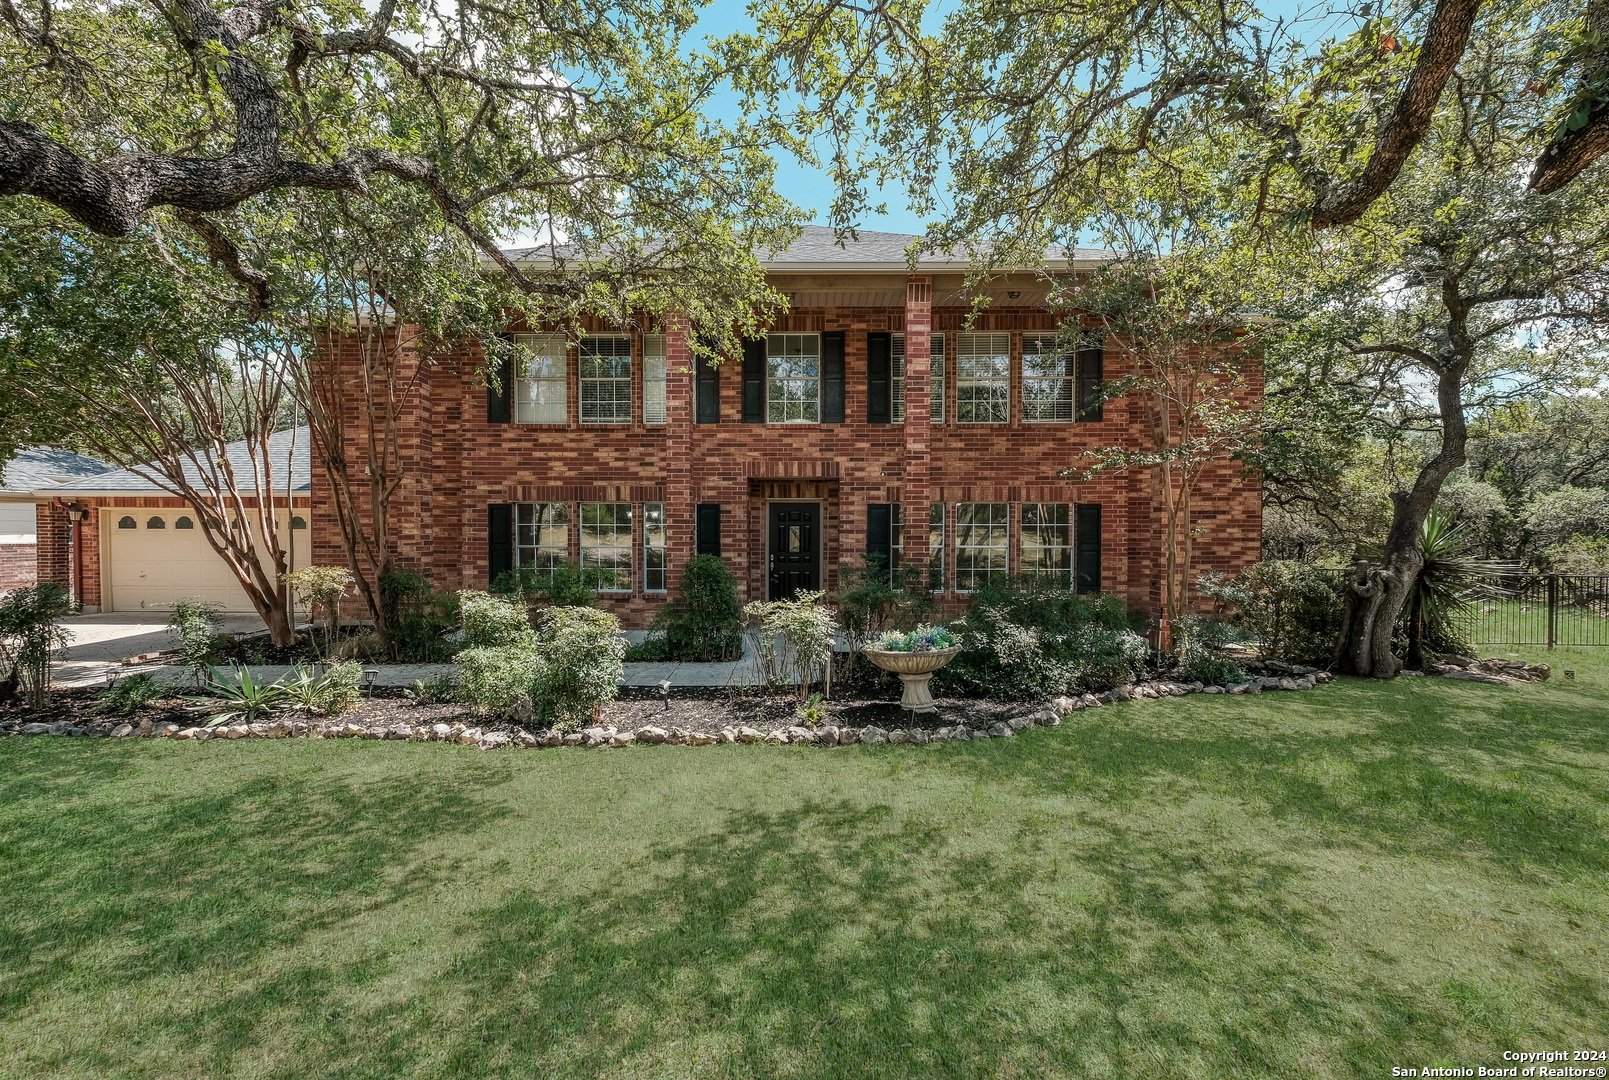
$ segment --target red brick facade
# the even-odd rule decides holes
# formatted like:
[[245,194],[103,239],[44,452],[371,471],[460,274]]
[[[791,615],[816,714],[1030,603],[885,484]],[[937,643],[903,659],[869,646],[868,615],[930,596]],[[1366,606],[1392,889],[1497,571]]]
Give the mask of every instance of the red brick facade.
[[0,544],[0,591],[32,586],[37,581],[37,544]]
[[[796,306],[772,330],[844,334],[844,421],[815,424],[743,423],[741,366],[734,360],[718,368],[720,423],[695,423],[695,380],[685,327],[666,326],[666,423],[644,424],[641,337],[633,337],[631,424],[581,424],[577,351],[570,349],[566,424],[493,423],[489,419],[481,349],[470,347],[425,367],[403,415],[405,473],[394,525],[398,559],[425,572],[439,589],[486,588],[491,574],[487,508],[496,504],[549,502],[628,502],[633,504],[633,590],[600,598],[629,627],[645,626],[668,594],[643,591],[641,503],[666,503],[671,595],[681,566],[693,552],[695,507],[720,504],[722,554],[739,579],[746,600],[766,596],[766,505],[773,500],[820,501],[822,525],[822,587],[837,588],[843,567],[857,564],[866,548],[869,504],[900,504],[907,523],[925,525],[931,503],[946,504],[945,604],[953,609],[966,599],[954,589],[956,504],[1011,503],[1011,567],[1019,565],[1021,503],[1098,504],[1101,508],[1101,590],[1154,609],[1161,527],[1154,478],[1146,473],[1109,473],[1082,484],[1058,474],[1087,464],[1082,450],[1141,440],[1144,421],[1136,401],[1108,400],[1100,422],[1025,423],[1022,408],[1021,332],[1051,329],[1055,320],[1043,310],[994,305],[965,330],[1011,332],[1010,423],[964,424],[957,420],[957,340],[970,309],[936,301],[933,280],[925,275],[908,275],[903,306]],[[1237,571],[1260,556],[1261,511],[1258,485],[1226,461],[1210,470],[1196,496],[1197,568]],[[868,334],[905,333],[904,423],[868,422]],[[313,562],[345,565],[326,481],[313,468]],[[928,423],[929,333],[945,333],[945,367],[943,420]],[[904,562],[919,566],[925,561],[926,528],[906,528]],[[357,345],[336,344],[325,360],[356,372]],[[578,531],[572,511],[568,556],[578,559]],[[355,427],[349,434],[348,459],[361,462]],[[1106,378],[1122,375],[1109,355]]]

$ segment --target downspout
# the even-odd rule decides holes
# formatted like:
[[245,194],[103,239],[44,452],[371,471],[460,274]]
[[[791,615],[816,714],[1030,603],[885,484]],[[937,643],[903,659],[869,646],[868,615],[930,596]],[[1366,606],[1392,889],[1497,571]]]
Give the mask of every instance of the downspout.
[[80,525],[82,521],[87,515],[87,511],[76,504],[65,503],[59,495],[52,499],[52,504],[66,511],[70,525],[69,536],[69,545],[71,553],[71,561],[69,571],[69,593],[76,606],[82,608],[83,598],[83,562]]

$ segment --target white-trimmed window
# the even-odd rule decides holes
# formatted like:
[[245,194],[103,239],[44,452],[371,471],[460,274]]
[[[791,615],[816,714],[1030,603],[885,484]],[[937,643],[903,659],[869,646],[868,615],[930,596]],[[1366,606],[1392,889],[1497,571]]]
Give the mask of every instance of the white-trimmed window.
[[628,503],[580,503],[580,541],[581,567],[585,582],[599,592],[630,592],[632,585],[632,505]]
[[[929,384],[930,390],[929,416],[932,423],[942,423],[944,416],[945,339],[943,334],[930,334],[931,352]],[[893,333],[891,348],[891,381],[892,419],[894,423],[903,423],[905,414],[904,390],[905,348],[905,333]]]
[[515,505],[515,564],[521,568],[528,568],[540,580],[550,579],[553,569],[569,563],[569,504],[561,502],[547,503],[521,503]]
[[610,424],[630,424],[632,415],[631,368],[631,338],[624,335],[587,335],[580,340],[579,351],[580,416],[583,423]]
[[562,334],[517,334],[513,336],[515,378],[514,419],[516,423],[545,424],[567,424],[567,375],[568,342]]
[[659,425],[667,423],[666,401],[667,369],[665,334],[653,334],[643,336],[643,423],[650,425]]
[[992,582],[1003,583],[1009,575],[1009,503],[962,503],[957,505],[956,586],[957,591],[973,591]]
[[1020,570],[1045,583],[1068,589],[1072,588],[1072,531],[1069,505],[1028,503],[1021,506],[1021,543]]
[[648,592],[662,592],[667,590],[667,534],[665,516],[665,504],[661,502],[643,503],[643,538],[644,590]]
[[942,591],[944,587],[945,555],[945,507],[943,503],[934,503],[930,505],[929,526],[929,588],[934,591]]
[[1024,332],[1022,338],[1022,376],[1023,418],[1025,422],[1072,422],[1075,418],[1076,347],[1073,343],[1060,339],[1057,330]]
[[819,333],[772,333],[767,335],[767,423],[820,423],[820,406],[821,340]]
[[957,420],[961,423],[1005,423],[1010,421],[1010,334],[1005,332],[959,334],[957,370]]

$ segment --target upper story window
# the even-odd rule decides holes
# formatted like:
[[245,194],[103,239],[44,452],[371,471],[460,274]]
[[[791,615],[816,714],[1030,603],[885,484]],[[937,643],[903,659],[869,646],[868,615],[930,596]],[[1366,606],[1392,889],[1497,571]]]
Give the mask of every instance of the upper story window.
[[1010,418],[1010,334],[1006,332],[960,333],[957,366],[957,420],[961,423],[1008,423]]
[[[929,383],[930,393],[929,416],[932,423],[942,423],[944,416],[945,338],[943,334],[930,334],[931,354]],[[905,414],[904,394],[905,354],[905,333],[893,333],[891,347],[891,379],[892,419],[894,423],[903,423]]]
[[651,425],[665,424],[667,420],[666,405],[667,365],[664,334],[655,334],[643,336],[643,423]]
[[579,350],[580,414],[581,423],[616,424],[630,424],[632,416],[631,339],[624,335],[587,335],[581,339]]
[[1024,422],[1072,422],[1075,417],[1076,350],[1070,343],[1060,340],[1056,330],[1039,332],[1024,332],[1022,342],[1022,407]]
[[767,336],[767,353],[766,418],[768,423],[819,423],[821,416],[821,335],[806,333],[772,333]]
[[560,334],[517,334],[513,336],[515,381],[514,418],[515,423],[548,424],[567,424],[567,339]]

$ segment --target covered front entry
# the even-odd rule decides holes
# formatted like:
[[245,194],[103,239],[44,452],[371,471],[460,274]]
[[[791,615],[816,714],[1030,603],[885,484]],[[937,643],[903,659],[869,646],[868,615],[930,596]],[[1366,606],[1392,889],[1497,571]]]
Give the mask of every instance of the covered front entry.
[[771,600],[791,599],[800,591],[813,591],[821,588],[821,506],[815,502],[771,502],[768,508],[768,581],[767,598]]
[[[134,611],[164,608],[180,597],[192,597],[220,605],[226,612],[251,612],[253,607],[229,566],[212,550],[189,508],[110,508],[102,509],[100,528],[103,563],[103,607],[109,611]],[[310,548],[305,509],[292,516],[280,512],[281,537],[291,537],[292,569],[308,565]]]

